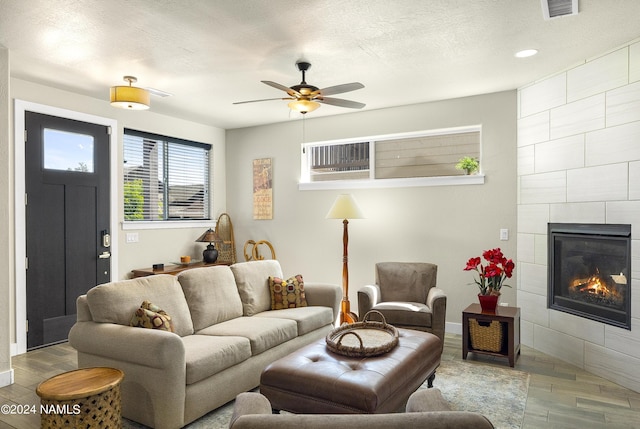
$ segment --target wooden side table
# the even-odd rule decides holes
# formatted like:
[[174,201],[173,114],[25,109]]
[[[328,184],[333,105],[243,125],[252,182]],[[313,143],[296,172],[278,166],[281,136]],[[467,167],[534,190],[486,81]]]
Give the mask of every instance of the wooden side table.
[[36,391],[41,400],[41,428],[84,428],[88,429],[101,428],[122,428],[120,383],[125,374],[119,369],[102,367],[80,369],[59,374],[39,384]]
[[133,278],[149,276],[159,274],[165,274],[176,275],[183,271],[195,268],[212,266],[221,265],[231,265],[231,262],[216,262],[208,264],[201,261],[187,264],[174,264],[164,265],[164,268],[159,270],[155,270],[151,267],[147,268],[135,269],[131,271]]
[[[496,307],[495,313],[491,313],[483,312],[479,304],[470,304],[463,312],[463,351],[462,358],[466,359],[469,352],[479,353],[496,356],[507,357],[511,367],[515,366],[516,355],[520,355],[520,308],[516,307],[506,307],[500,306]],[[473,348],[469,331],[470,319],[474,320],[482,324],[489,324],[495,321],[499,323],[503,333],[502,340],[502,344],[498,347],[499,351],[491,351]]]

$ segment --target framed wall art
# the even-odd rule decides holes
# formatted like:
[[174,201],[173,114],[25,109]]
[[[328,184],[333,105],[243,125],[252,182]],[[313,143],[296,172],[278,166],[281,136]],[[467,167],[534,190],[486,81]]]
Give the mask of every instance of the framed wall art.
[[272,176],[272,158],[253,159],[253,219],[260,220],[268,220],[273,218],[273,199]]

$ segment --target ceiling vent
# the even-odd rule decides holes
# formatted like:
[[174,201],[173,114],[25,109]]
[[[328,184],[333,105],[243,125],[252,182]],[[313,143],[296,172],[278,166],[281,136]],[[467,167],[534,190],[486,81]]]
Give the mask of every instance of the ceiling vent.
[[559,17],[573,15],[578,15],[578,0],[541,0],[542,7],[544,19],[548,20]]

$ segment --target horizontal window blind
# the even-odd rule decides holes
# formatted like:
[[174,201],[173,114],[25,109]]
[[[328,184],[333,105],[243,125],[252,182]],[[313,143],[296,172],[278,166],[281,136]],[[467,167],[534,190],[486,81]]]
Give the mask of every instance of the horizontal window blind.
[[310,170],[311,181],[334,180],[343,180],[368,178],[370,162],[369,155],[369,142],[359,142],[354,143],[314,146],[309,148]]
[[209,145],[125,129],[124,140],[124,221],[148,221],[209,219]]

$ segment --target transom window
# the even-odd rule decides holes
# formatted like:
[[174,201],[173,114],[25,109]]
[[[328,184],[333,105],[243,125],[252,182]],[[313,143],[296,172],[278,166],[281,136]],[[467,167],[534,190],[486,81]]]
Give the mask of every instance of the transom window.
[[308,183],[330,181],[377,181],[389,179],[408,179],[466,175],[465,171],[456,169],[456,165],[462,157],[469,157],[479,160],[481,149],[481,132],[480,125],[454,129],[426,131],[389,136],[380,136],[357,140],[320,142],[303,144],[301,173],[301,183]]
[[126,129],[124,135],[124,218],[126,222],[180,220],[198,220],[209,219],[209,153],[211,146],[207,144],[189,141]]

